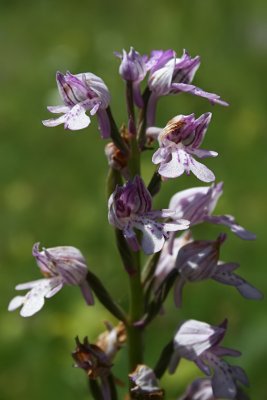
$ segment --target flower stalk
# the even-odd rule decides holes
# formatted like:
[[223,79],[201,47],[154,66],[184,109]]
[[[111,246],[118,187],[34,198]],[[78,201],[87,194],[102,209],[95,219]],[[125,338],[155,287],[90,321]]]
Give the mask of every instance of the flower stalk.
[[[143,332],[133,324],[140,319],[144,311],[144,305],[143,290],[141,282],[141,258],[140,251],[132,252],[134,263],[135,273],[130,275],[129,276],[129,325],[127,329],[128,343],[128,355],[129,373],[135,369],[137,365],[143,363]],[[131,135],[130,140],[131,152],[128,166],[130,175],[133,179],[136,175],[140,175],[140,153],[136,135]],[[130,100],[130,105],[134,105]],[[140,240],[140,233],[139,235],[138,234]]]

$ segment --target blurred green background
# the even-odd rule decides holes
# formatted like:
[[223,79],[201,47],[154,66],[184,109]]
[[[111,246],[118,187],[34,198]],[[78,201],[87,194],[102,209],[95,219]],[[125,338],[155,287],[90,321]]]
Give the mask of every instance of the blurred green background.
[[[176,114],[201,113],[212,110],[214,115],[203,147],[219,152],[220,157],[206,162],[215,173],[218,181],[225,181],[225,191],[215,212],[234,214],[239,222],[259,235],[257,242],[244,242],[230,233],[222,251],[222,260],[241,262],[241,275],[265,293],[267,287],[266,266],[266,167],[267,157],[266,125],[267,9],[265,0],[243,1],[222,0],[110,1],[0,0],[0,38],[1,42],[0,81],[1,88],[0,103],[1,128],[0,163],[1,179],[1,252],[0,363],[0,400],[89,399],[84,371],[72,368],[71,352],[74,348],[74,337],[87,335],[92,342],[103,329],[103,319],[113,320],[99,304],[90,308],[86,307],[77,288],[68,287],[47,303],[42,311],[29,319],[23,319],[18,312],[7,313],[7,304],[15,294],[14,285],[41,277],[30,252],[34,242],[39,241],[45,246],[74,245],[85,254],[92,269],[105,283],[123,306],[127,306],[127,281],[117,255],[111,227],[107,224],[107,208],[105,196],[106,162],[103,150],[105,143],[100,139],[95,120],[88,129],[74,133],[65,132],[62,126],[51,129],[42,126],[41,120],[50,118],[45,105],[57,104],[55,72],[69,70],[73,73],[90,71],[102,77],[112,92],[112,109],[118,123],[125,122],[124,86],[118,74],[118,61],[112,52],[133,46],[141,53],[148,53],[153,49],[175,49],[179,56],[185,47],[192,56],[201,55],[202,63],[194,82],[203,89],[218,93],[232,105],[228,108],[212,107],[206,100],[185,94],[161,99],[158,110],[157,125],[163,125]],[[266,399],[267,316],[265,302],[246,301],[234,289],[210,282],[186,286],[184,307],[180,312],[174,308],[171,296],[166,307],[167,314],[151,324],[147,338],[147,362],[153,367],[163,345],[168,341],[182,318],[194,318],[217,324],[227,316],[229,320],[229,330],[224,343],[243,352],[241,359],[231,361],[244,367],[250,378],[252,399]],[[191,364],[183,362],[179,375],[164,378],[168,400],[177,398],[189,381],[200,374]],[[201,185],[194,177],[167,181],[155,205],[166,208],[171,194],[184,188]],[[221,228],[206,225],[195,229],[195,237],[214,239]],[[119,354],[116,373],[122,380],[126,359],[124,350]],[[154,170],[148,153],[144,158],[144,172],[147,181]]]

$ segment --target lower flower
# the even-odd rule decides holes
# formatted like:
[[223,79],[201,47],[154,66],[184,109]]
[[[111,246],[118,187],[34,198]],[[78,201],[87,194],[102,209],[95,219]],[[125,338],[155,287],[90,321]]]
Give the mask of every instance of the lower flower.
[[39,242],[33,246],[33,255],[41,272],[46,278],[17,285],[15,290],[25,290],[30,289],[26,295],[13,298],[9,304],[8,308],[9,312],[21,307],[20,315],[24,317],[28,317],[38,312],[44,305],[46,299],[52,297],[66,285],[78,285],[81,289],[83,295],[88,305],[92,305],[94,302],[92,293],[86,279],[88,269],[85,259],[80,251],[76,247],[67,246],[55,247],[39,251]]

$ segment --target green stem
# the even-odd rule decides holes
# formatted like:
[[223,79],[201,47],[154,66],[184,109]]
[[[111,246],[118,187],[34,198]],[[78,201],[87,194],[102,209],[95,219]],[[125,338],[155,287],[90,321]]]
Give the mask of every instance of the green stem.
[[136,135],[135,116],[134,104],[133,99],[133,88],[132,83],[131,81],[127,81],[126,86],[126,94],[128,118],[128,129],[131,135]]
[[111,109],[109,106],[106,110],[109,119],[111,131],[111,138],[116,147],[121,150],[122,153],[126,155],[128,154],[129,150],[119,131],[115,121],[112,114]]
[[137,175],[141,176],[140,165],[140,153],[136,136],[131,135],[130,140],[130,155],[128,163],[128,168],[130,176],[131,180],[132,179]]
[[[142,318],[144,311],[144,298],[141,280],[140,251],[137,252],[132,252],[132,257],[134,265],[135,273],[129,276],[129,280],[130,300],[128,320],[129,320],[129,324],[127,328],[128,351],[129,371],[130,373],[135,369],[137,365],[143,363],[143,330],[135,326],[133,324]],[[130,140],[130,156],[128,166],[131,179],[133,179],[135,175],[140,175],[140,151],[138,145],[137,138],[135,135],[131,135]]]
[[128,348],[129,371],[131,372],[135,369],[137,365],[143,362],[143,330],[139,328],[134,326],[134,322],[138,321],[142,317],[144,310],[143,289],[141,284],[140,261],[140,254],[138,251],[135,255],[135,263],[136,273],[129,277],[130,295],[129,320],[129,324],[127,328]]
[[92,395],[94,400],[103,400],[102,392],[101,391],[97,380],[88,379],[88,380],[90,391]]
[[137,135],[139,147],[142,151],[144,147],[146,142],[146,130],[147,126],[146,122],[147,114],[147,109],[148,103],[151,93],[148,87],[144,90],[143,97],[144,105],[142,109],[140,111],[138,124]]

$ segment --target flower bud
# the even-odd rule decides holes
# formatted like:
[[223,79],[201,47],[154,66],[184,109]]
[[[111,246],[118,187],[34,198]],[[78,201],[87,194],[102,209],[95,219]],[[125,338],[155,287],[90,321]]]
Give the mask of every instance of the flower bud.
[[141,55],[131,47],[129,53],[128,53],[124,50],[123,49],[123,54],[118,56],[122,59],[119,69],[119,72],[123,79],[129,81],[139,81],[139,82],[143,80],[147,72],[145,63],[146,57]]

